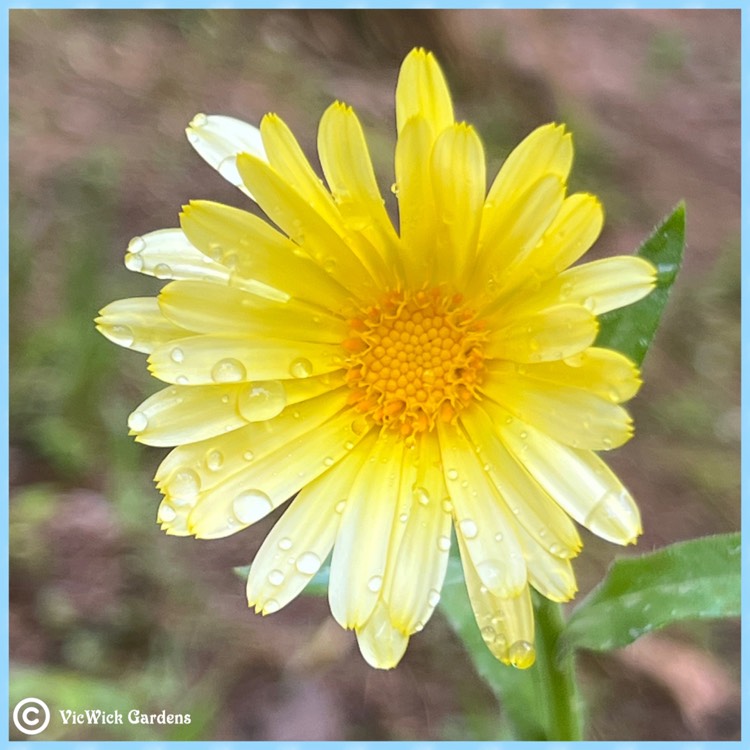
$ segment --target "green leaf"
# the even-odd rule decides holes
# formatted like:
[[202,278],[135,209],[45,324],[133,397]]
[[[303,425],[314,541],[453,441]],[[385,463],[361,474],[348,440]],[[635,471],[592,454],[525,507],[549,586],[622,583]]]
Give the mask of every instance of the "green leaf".
[[600,331],[594,345],[619,351],[640,365],[655,335],[672,286],[677,276],[682,260],[685,242],[685,204],[681,203],[655,230],[639,249],[636,255],[652,263],[657,269],[656,287],[647,297],[629,306],[610,311],[599,316]]
[[604,580],[575,608],[561,637],[559,652],[565,654],[576,647],[602,651],[627,645],[648,632],[680,620],[731,617],[740,615],[740,533],[731,533],[677,543],[650,554],[615,561]]
[[464,644],[478,674],[490,688],[500,703],[505,725],[501,730],[505,739],[540,740],[548,739],[542,713],[533,709],[537,704],[539,695],[534,668],[527,670],[518,670],[503,664],[494,657],[485,644],[475,620],[464,581],[460,560],[451,558],[441,596],[440,608],[448,623]]

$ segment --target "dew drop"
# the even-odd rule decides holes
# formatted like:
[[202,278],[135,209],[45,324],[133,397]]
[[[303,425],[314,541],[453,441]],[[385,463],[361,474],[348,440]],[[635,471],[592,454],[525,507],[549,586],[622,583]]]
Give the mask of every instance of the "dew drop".
[[351,441],[346,441],[344,445],[344,447],[347,451],[351,451],[354,447],[355,444]]
[[465,539],[472,539],[476,537],[478,533],[478,529],[476,523],[471,519],[462,519],[459,524],[459,528],[462,534]]
[[282,584],[285,578],[284,573],[280,570],[276,569],[269,572],[268,579],[269,583],[274,586],[278,586]]
[[216,450],[211,450],[207,455],[206,460],[206,464],[210,471],[218,471],[222,467],[224,460],[224,456],[220,451]]
[[406,523],[408,519],[408,515],[407,513],[403,513],[399,515],[399,521],[402,523]]
[[171,350],[170,357],[174,363],[182,363],[184,360],[184,353],[182,349],[178,347],[176,347]]
[[190,123],[190,127],[195,128],[200,128],[206,125],[208,120],[207,116],[203,113],[197,113],[193,118]]
[[450,537],[444,535],[439,537],[437,542],[439,550],[443,552],[449,551],[450,547]]
[[222,160],[217,166],[217,170],[222,177],[232,184],[236,185],[241,184],[240,176],[236,164],[236,155],[229,155]]
[[272,504],[270,498],[262,490],[252,489],[241,493],[232,501],[232,510],[234,514],[241,523],[248,524],[254,523],[272,510]]
[[493,643],[496,638],[496,633],[493,627],[487,626],[481,629],[481,633],[483,640],[487,643]]
[[146,242],[144,238],[140,236],[137,236],[132,238],[128,244],[127,248],[127,252],[131,253],[135,255],[141,253],[146,247]]
[[524,640],[520,640],[513,643],[508,650],[508,659],[513,666],[520,669],[526,669],[533,665],[536,656],[534,646],[530,643]]
[[278,546],[280,549],[285,551],[291,549],[293,543],[291,539],[287,537],[283,537],[278,543]]
[[341,500],[336,504],[335,508],[335,512],[341,514],[343,513],[346,507],[346,500]]
[[322,563],[320,558],[315,552],[308,551],[299,556],[295,564],[296,569],[301,573],[305,575],[313,575],[318,571]]
[[263,421],[277,416],[286,406],[287,400],[285,388],[280,381],[264,381],[257,383],[251,383],[242,389],[237,398],[237,407],[242,417],[250,422]]
[[452,513],[454,507],[452,501],[448,498],[447,498],[442,501],[442,508],[444,512],[448,513]]
[[398,195],[399,191],[399,187],[397,183],[395,182],[391,185],[390,189],[391,191],[394,195]]
[[243,459],[248,462],[252,461],[254,458],[254,454],[253,452],[248,450],[243,453]]
[[351,428],[353,432],[357,435],[362,435],[368,428],[368,420],[364,417],[359,417],[351,423]]
[[186,375],[178,375],[175,380],[176,384],[180,385],[184,385],[188,384],[189,381]]
[[109,329],[110,337],[116,343],[122,346],[128,347],[132,345],[135,339],[133,332],[127,325],[114,325]]
[[437,606],[440,600],[441,596],[439,591],[435,589],[430,589],[428,596],[428,605],[433,608]]
[[238,360],[231,358],[227,358],[219,361],[215,364],[211,371],[211,377],[213,381],[218,383],[231,382],[238,382],[243,380],[246,376],[246,371],[244,365]]
[[268,599],[263,607],[263,614],[272,614],[279,611],[280,607],[279,603],[274,599]]
[[158,520],[163,523],[171,523],[177,517],[177,513],[175,509],[170,505],[163,501],[159,507],[158,516]]
[[367,585],[368,590],[373,593],[377,593],[381,589],[383,581],[382,577],[377,575],[370,578]]
[[142,411],[135,411],[129,415],[127,422],[128,428],[135,433],[141,433],[148,427],[148,418]]
[[335,270],[337,263],[334,258],[328,257],[323,262],[323,267],[326,272],[331,273]]
[[501,542],[503,539],[504,538],[502,533],[498,532],[499,533],[496,533],[494,538],[496,542]]
[[125,260],[124,260],[126,268],[134,272],[141,272],[144,266],[144,262],[142,256],[129,253],[125,255]]
[[491,590],[499,593],[502,587],[503,577],[503,570],[501,564],[495,560],[486,560],[476,565],[476,570],[482,582]]
[[185,498],[193,498],[199,493],[201,485],[201,481],[197,472],[189,468],[183,468],[176,471],[168,483],[169,491],[170,495]]
[[413,499],[421,505],[426,507],[430,501],[430,497],[428,491],[423,487],[419,486],[415,486],[412,491]]
[[154,274],[156,278],[161,279],[169,279],[172,275],[172,269],[168,264],[164,263],[158,263],[154,268]]
[[329,456],[326,456],[323,461],[324,465],[328,467],[332,466],[335,462],[333,458]]
[[447,471],[447,475],[448,479],[454,481],[458,479],[459,474],[457,470],[455,469],[451,469]]
[[306,378],[311,376],[313,372],[313,366],[309,359],[303,358],[297,358],[292,361],[289,368],[289,371],[292,376],[296,378]]

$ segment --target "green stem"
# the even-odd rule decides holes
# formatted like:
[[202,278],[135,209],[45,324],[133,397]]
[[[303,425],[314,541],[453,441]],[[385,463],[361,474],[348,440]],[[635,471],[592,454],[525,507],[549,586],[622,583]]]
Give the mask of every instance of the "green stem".
[[534,599],[536,615],[536,639],[537,657],[534,669],[540,699],[545,711],[548,740],[567,741],[580,741],[582,737],[582,725],[580,713],[580,705],[575,677],[574,660],[573,654],[558,658],[557,643],[565,624],[561,606],[535,594]]

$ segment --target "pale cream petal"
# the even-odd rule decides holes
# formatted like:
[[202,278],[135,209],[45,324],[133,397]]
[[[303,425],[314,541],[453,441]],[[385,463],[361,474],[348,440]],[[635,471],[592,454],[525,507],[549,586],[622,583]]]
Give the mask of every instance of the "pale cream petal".
[[260,380],[290,379],[296,376],[305,377],[332,372],[342,367],[344,362],[344,351],[339,345],[276,339],[249,339],[245,336],[200,335],[182,339],[174,344],[167,344],[155,347],[149,358],[149,370],[156,377],[168,383],[196,385],[203,385]]
[[228,269],[206,255],[192,245],[181,229],[163,229],[133,238],[129,243],[125,257],[125,265],[130,270],[164,279],[191,279],[223,285],[228,285],[230,276]]
[[251,154],[266,161],[266,155],[259,129],[243,121],[228,116],[197,114],[186,130],[188,140],[202,158],[218,171],[222,176],[252,199],[252,195],[244,184],[236,165],[236,156],[241,153]]
[[452,505],[447,499],[448,495],[440,465],[440,449],[435,433],[424,433],[412,450],[407,451],[405,465],[413,461],[415,465],[413,473],[405,474],[404,479],[408,476],[407,486],[402,488],[402,495],[408,493],[411,497],[407,512],[400,514],[398,519],[403,531],[396,553],[389,557],[389,565],[384,586],[384,598],[389,604],[391,621],[402,633],[414,633],[426,624],[439,600],[449,556],[452,518]]
[[518,522],[538,543],[555,556],[565,558],[575,557],[581,549],[581,541],[578,532],[568,516],[510,454],[500,440],[496,425],[510,419],[510,415],[486,401],[462,412],[460,420],[470,439],[477,447],[477,454],[488,477]]
[[387,605],[381,599],[364,625],[356,628],[356,636],[361,653],[370,666],[380,669],[393,669],[403,657],[410,637],[398,628],[392,625]]
[[517,370],[509,367],[503,373],[497,367],[482,385],[483,393],[502,406],[515,417],[539,429],[554,439],[572,447],[596,450],[608,450],[622,445],[633,436],[633,423],[628,413],[620,406],[590,391],[534,379]]
[[318,148],[321,164],[326,178],[347,228],[352,232],[365,236],[384,261],[385,267],[399,272],[401,267],[401,249],[400,242],[385,208],[384,201],[377,183],[361,125],[352,108],[336,101],[326,110],[321,119],[318,134]]
[[[166,494],[196,496],[200,490],[211,488],[242,471],[248,466],[283,448],[288,442],[305,436],[310,439],[320,427],[346,407],[349,388],[339,388],[286,408],[277,416],[261,421],[253,422],[239,429],[193,444],[184,444],[174,449],[161,463],[156,473],[155,480],[159,489]],[[361,421],[356,425],[361,430]]]
[[194,333],[178,326],[164,316],[159,308],[157,299],[152,297],[130,298],[115,301],[102,309],[95,321],[97,330],[115,344],[148,354],[165,343],[194,335]]
[[463,540],[478,575],[489,591],[498,596],[515,596],[526,584],[526,569],[522,553],[516,537],[516,525],[507,508],[477,460],[475,446],[464,434],[460,427],[438,422],[438,433],[446,485],[453,505],[457,536]]
[[368,620],[379,598],[386,572],[391,535],[396,520],[404,443],[392,433],[385,432],[381,434],[357,477],[344,510],[332,557],[329,591],[329,601],[334,618],[345,628],[361,628]]
[[566,602],[571,600],[577,592],[577,584],[571,561],[552,554],[529,535],[524,529],[519,529],[519,541],[523,549],[527,567],[529,582],[537,591],[550,600],[557,602]]
[[[243,178],[251,187],[259,204],[272,220],[308,255],[314,259],[332,278],[360,298],[371,299],[376,298],[378,289],[363,259],[354,254],[358,247],[349,245],[314,207],[291,185],[267,163],[244,153],[237,158],[238,169]],[[369,257],[364,260],[369,263],[373,258]]]
[[494,360],[487,363],[488,379],[496,374],[504,378],[510,371],[531,381],[528,387],[535,387],[534,383],[541,380],[548,389],[582,389],[614,403],[622,403],[632,398],[638,391],[642,383],[638,369],[631,360],[619,352],[595,347],[589,347],[577,355],[562,360],[521,365],[499,360]]
[[437,224],[437,216],[431,181],[431,155],[434,138],[430,125],[424,117],[412,117],[400,132],[395,151],[395,164],[396,186],[399,209],[399,227],[404,249],[403,265],[407,280],[416,290],[426,283],[436,281],[434,242],[434,228]]
[[430,125],[436,137],[444,129],[453,124],[454,118],[450,93],[442,71],[433,54],[421,48],[412,50],[403,61],[398,78],[396,90],[396,111],[397,129],[400,135],[408,120],[415,116],[424,117]]
[[485,348],[485,357],[495,358],[524,363],[544,362],[564,359],[580,353],[592,344],[598,332],[598,323],[596,317],[582,305],[562,304],[517,317],[503,319],[500,315],[489,319],[491,336]]
[[275,298],[285,301],[290,296],[313,303],[325,309],[338,309],[348,296],[346,290],[290,240],[260,218],[240,209],[208,201],[193,201],[184,207],[180,219],[185,234],[196,247],[231,270],[230,280],[233,285],[251,292],[257,292],[258,283],[280,290]]
[[438,267],[438,278],[442,281],[455,283],[473,271],[482,209],[486,190],[486,178],[484,149],[474,129],[464,123],[458,123],[444,130],[436,140],[431,157],[431,180],[438,221],[434,225],[433,252],[433,261]]
[[268,614],[283,607],[300,593],[319,569],[331,551],[339,525],[341,504],[346,502],[357,473],[366,455],[361,445],[326,472],[303,488],[271,530],[253,560],[247,583],[248,604],[258,612]]
[[548,175],[555,175],[561,183],[566,181],[572,164],[573,155],[572,136],[565,131],[564,126],[551,123],[536,129],[523,140],[510,154],[503,164],[489,191],[487,199],[488,203],[498,206],[512,202],[533,184]]
[[500,427],[503,441],[516,458],[557,503],[577,521],[602,538],[620,544],[633,543],[642,530],[639,511],[630,494],[616,477],[594,453],[565,446],[515,418],[510,424],[504,422]]
[[324,343],[339,343],[348,337],[350,327],[342,318],[291,299],[285,302],[278,302],[235,288],[226,288],[194,281],[177,281],[169,284],[162,289],[158,298],[160,308],[166,317],[178,325],[200,333],[218,335],[241,336]]
[[534,616],[528,585],[524,586],[514,597],[499,597],[490,592],[477,573],[465,542],[459,535],[458,542],[468,593],[476,621],[485,644],[493,655],[505,664],[510,664],[519,668],[528,668],[533,664],[535,656],[534,646]]
[[188,527],[195,536],[201,538],[217,538],[229,535],[258,521],[309,483],[333,466],[355,448],[361,437],[352,428],[353,414],[348,408],[319,426],[312,437],[309,433],[288,441],[278,450],[249,462],[247,467],[230,476],[223,474],[225,478],[212,488],[201,487],[200,494],[188,520]]

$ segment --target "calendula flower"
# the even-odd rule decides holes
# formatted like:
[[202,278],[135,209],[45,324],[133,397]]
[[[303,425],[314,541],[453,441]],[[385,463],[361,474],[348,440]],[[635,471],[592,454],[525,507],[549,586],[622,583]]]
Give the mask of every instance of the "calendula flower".
[[274,224],[230,206],[196,200],[183,208],[179,227],[132,239],[125,260],[129,269],[171,280],[156,298],[123,299],[102,309],[98,329],[115,343],[147,353],[150,373],[168,384],[131,413],[128,426],[138,442],[175,447],[155,474],[163,496],[157,517],[166,533],[216,539],[240,531],[294,497],[265,540],[252,564],[247,585],[248,603],[264,615],[277,611],[300,593],[331,553],[329,592],[331,612],[343,627],[355,630],[361,651],[371,665],[389,669],[401,659],[410,636],[424,627],[440,598],[454,528],[470,599],[484,641],[499,660],[524,668],[534,662],[534,627],[529,585],[553,601],[569,600],[577,590],[571,562],[582,546],[573,519],[608,541],[630,544],[642,530],[633,498],[595,452],[620,446],[632,436],[632,421],[620,404],[634,396],[641,382],[635,364],[617,352],[595,347],[598,314],[637,301],[654,287],[655,269],[636,257],[614,257],[569,268],[597,239],[603,211],[594,195],[565,193],[573,152],[571,137],[560,124],[535,129],[508,157],[487,192],[483,145],[472,126],[456,121],[449,91],[434,56],[417,48],[403,62],[396,90],[395,186],[399,212],[398,232],[386,212],[359,121],[351,108],[337,101],[321,116],[317,149],[327,184],[322,183],[284,122],[274,113],[263,118],[259,129],[228,117],[197,115],[186,132],[199,154],[256,202]]

